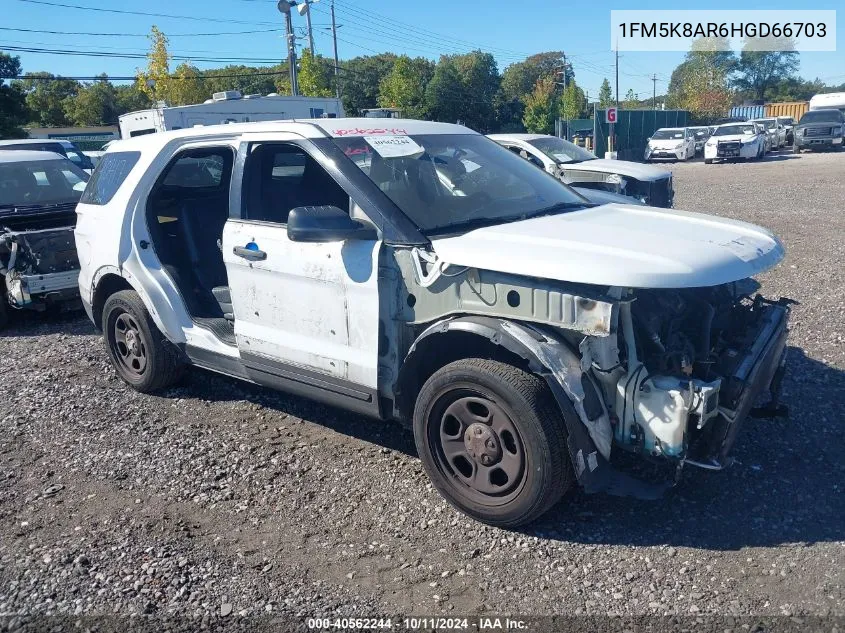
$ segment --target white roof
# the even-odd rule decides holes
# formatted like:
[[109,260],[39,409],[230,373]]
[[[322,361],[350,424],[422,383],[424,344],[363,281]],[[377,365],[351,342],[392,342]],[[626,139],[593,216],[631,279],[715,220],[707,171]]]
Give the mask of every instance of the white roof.
[[13,145],[18,146],[16,145],[36,144],[53,143],[62,144],[58,139],[34,139],[28,138],[26,139],[12,139],[0,140],[0,150],[4,146]]
[[2,150],[2,146],[0,146],[0,163],[11,163],[37,161],[50,160],[68,160],[63,156],[55,152],[45,151],[23,150]]
[[525,133],[514,133],[510,134],[492,134],[488,135],[488,138],[498,141],[528,141],[546,138],[557,138],[547,134]]
[[161,147],[172,140],[210,137],[231,138],[247,134],[266,133],[295,133],[307,138],[333,138],[390,135],[447,134],[478,134],[472,130],[463,126],[453,124],[406,119],[341,118],[333,119],[299,119],[200,126],[178,130],[141,135],[119,141],[109,147],[109,151],[127,151]]

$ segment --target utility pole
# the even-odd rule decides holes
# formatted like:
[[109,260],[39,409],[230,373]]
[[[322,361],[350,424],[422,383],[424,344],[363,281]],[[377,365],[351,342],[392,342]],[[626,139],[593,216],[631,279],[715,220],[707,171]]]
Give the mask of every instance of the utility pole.
[[291,94],[298,97],[298,89],[296,71],[296,52],[295,37],[293,32],[291,12],[292,5],[289,0],[279,0],[277,7],[280,12],[285,16],[286,34],[286,40],[288,52],[288,59],[291,89]]
[[[618,39],[615,54],[615,105],[617,112],[617,118],[619,115],[619,66],[618,59],[619,61],[618,48]],[[614,153],[618,150],[615,145],[615,123],[611,123],[609,131],[609,143],[610,151]]]
[[331,26],[333,41],[334,65],[334,69],[336,88],[336,97],[340,100],[341,94],[339,72],[339,63],[337,43],[337,27],[335,21],[335,5],[334,0],[332,0],[330,9],[331,15]]
[[308,0],[304,0],[306,18],[310,52],[313,59],[315,56],[315,50],[312,26],[310,7],[312,1]]
[[657,77],[654,73],[651,79],[653,82],[653,110],[656,110],[656,87]]

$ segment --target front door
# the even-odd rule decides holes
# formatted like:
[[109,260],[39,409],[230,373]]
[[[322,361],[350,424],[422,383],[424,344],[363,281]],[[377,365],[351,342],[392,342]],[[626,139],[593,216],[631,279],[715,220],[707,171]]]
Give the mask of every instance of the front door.
[[350,211],[350,197],[320,164],[319,156],[292,141],[273,141],[246,143],[241,149],[247,156],[243,174],[240,217],[227,221],[222,242],[235,319],[235,333],[242,360],[254,380],[287,388],[300,384],[320,391],[309,395],[320,397],[329,393],[359,401],[361,410],[376,408],[379,314],[377,274],[380,241],[364,240],[317,243],[294,242],[288,239],[286,223],[291,209],[302,206],[332,205]]

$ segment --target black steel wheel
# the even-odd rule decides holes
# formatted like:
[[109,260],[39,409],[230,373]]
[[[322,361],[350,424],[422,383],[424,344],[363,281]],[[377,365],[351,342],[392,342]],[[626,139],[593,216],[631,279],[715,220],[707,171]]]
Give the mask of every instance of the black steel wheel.
[[564,423],[557,405],[543,380],[510,365],[481,359],[466,359],[449,364],[434,374],[422,387],[415,407],[414,426],[416,445],[427,474],[441,494],[454,506],[476,519],[498,526],[513,527],[533,521],[559,500],[572,483],[573,475],[566,451]]
[[125,290],[111,295],[105,302],[102,319],[107,352],[119,376],[128,384],[137,390],[146,393],[153,392],[171,385],[180,379],[184,371],[184,364],[177,348],[165,338],[155,325],[140,297],[135,291]]

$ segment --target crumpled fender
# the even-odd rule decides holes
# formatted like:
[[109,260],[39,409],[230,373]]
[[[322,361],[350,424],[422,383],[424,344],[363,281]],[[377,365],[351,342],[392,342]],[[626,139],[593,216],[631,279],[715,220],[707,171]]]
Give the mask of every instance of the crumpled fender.
[[462,331],[484,337],[528,362],[530,370],[546,380],[560,408],[567,431],[567,445],[578,481],[587,493],[604,492],[621,496],[631,496],[643,499],[658,499],[669,485],[655,485],[640,481],[616,470],[609,462],[612,433],[608,413],[603,403],[601,415],[590,418],[585,407],[586,398],[582,378],[592,383],[592,378],[582,371],[579,357],[562,338],[547,329],[492,317],[465,316],[441,320],[429,326],[417,339],[409,350],[408,359],[414,354],[418,343],[425,338],[453,331]]

